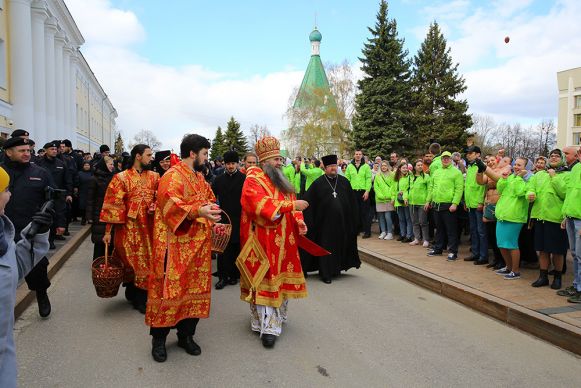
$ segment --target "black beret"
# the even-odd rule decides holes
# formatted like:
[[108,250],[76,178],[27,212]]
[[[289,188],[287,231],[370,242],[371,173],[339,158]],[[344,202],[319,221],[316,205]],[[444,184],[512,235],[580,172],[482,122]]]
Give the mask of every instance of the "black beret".
[[3,149],[5,150],[13,147],[26,145],[30,145],[30,144],[29,140],[24,138],[18,137],[13,137],[11,138],[6,140],[3,145]]
[[46,150],[47,149],[53,147],[57,148],[59,147],[59,143],[55,141],[47,143],[46,143],[43,148]]
[[232,150],[231,150],[224,153],[223,159],[225,163],[231,163],[233,162],[238,163],[239,161],[239,156],[237,152]]
[[109,146],[105,145],[107,144],[102,144],[104,145],[101,145],[99,149],[100,153],[109,152],[110,150]]
[[66,139],[64,141],[63,139],[61,143],[65,145],[67,147],[72,148],[72,142],[70,140]]
[[29,136],[29,132],[23,129],[17,129],[13,131],[11,135],[12,138],[24,136]]
[[324,166],[336,165],[338,163],[338,159],[337,155],[326,155],[328,156],[323,156],[321,159]]

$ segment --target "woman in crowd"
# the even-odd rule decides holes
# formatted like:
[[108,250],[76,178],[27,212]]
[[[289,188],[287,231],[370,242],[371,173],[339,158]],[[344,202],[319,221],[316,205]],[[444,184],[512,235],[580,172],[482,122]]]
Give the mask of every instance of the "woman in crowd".
[[[105,246],[103,239],[105,232],[105,224],[99,221],[100,215],[108,185],[113,177],[114,165],[114,161],[110,156],[105,156],[96,163],[94,175],[88,186],[85,216],[87,220],[91,225],[91,239],[94,244],[94,248],[93,259],[104,256],[105,252]],[[110,253],[113,247],[109,246]]]
[[565,163],[563,153],[558,148],[550,152],[548,173],[544,168],[544,158],[537,158],[535,165],[537,171],[528,183],[527,197],[530,202],[534,202],[530,217],[534,220],[534,248],[539,254],[540,273],[539,277],[531,286],[536,287],[549,285],[548,268],[552,258],[554,268],[554,277],[550,288],[558,290],[562,287],[561,275],[563,270],[564,258],[568,249],[567,232],[561,228],[563,202],[565,198],[558,195],[551,181],[556,180],[563,180],[566,174],[561,171]]
[[482,162],[480,162],[485,169],[484,171],[489,178],[497,181],[497,190],[500,196],[496,205],[495,214],[497,219],[496,232],[497,243],[506,264],[506,266],[496,271],[497,274],[503,275],[506,280],[520,279],[520,252],[518,242],[518,237],[523,226],[527,223],[528,211],[528,202],[526,198],[526,193],[527,185],[523,178],[528,173],[525,167],[528,161],[526,158],[517,158],[513,167],[513,174],[506,171],[499,175],[490,168],[486,168]]
[[406,160],[402,159],[397,166],[392,187],[392,202],[396,209],[399,221],[400,231],[400,236],[397,241],[404,243],[413,241],[413,228],[410,210],[407,199],[404,198],[404,193],[407,197],[409,191],[411,180],[411,174],[408,170],[408,165]]
[[409,192],[404,194],[404,199],[407,199],[410,207],[411,216],[413,227],[414,240],[409,245],[418,245],[423,240],[423,246],[427,248],[429,245],[429,234],[428,215],[424,208],[424,207],[427,202],[427,197],[429,181],[429,175],[424,173],[423,162],[421,158],[415,161],[414,173],[410,187]]
[[382,161],[380,171],[375,177],[373,186],[375,193],[376,210],[379,223],[380,231],[379,239],[392,240],[393,238],[393,229],[392,214],[395,209],[392,202],[392,195],[393,175],[390,170],[391,169],[388,161]]
[[86,225],[86,208],[88,192],[88,188],[90,183],[93,179],[93,174],[90,161],[84,161],[82,167],[82,169],[79,173],[79,213],[81,216],[81,225]]

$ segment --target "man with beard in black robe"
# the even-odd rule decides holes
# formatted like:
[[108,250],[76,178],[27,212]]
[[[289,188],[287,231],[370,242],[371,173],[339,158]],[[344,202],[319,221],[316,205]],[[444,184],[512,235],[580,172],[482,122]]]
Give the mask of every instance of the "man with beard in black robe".
[[[246,176],[238,170],[239,156],[236,151],[231,150],[224,153],[223,158],[225,166],[224,173],[215,177],[212,186],[215,196],[220,207],[230,218],[232,226],[232,233],[228,244],[223,253],[218,255],[217,262],[217,275],[219,279],[215,286],[216,289],[222,289],[227,285],[236,285],[240,276],[239,271],[235,264],[236,259],[240,252],[240,219],[242,210],[241,201],[242,189]],[[221,223],[228,223],[227,219],[223,214]]]
[[314,257],[301,250],[301,259],[304,272],[319,271],[319,276],[324,283],[328,284],[332,283],[332,278],[338,276],[342,270],[347,270],[354,267],[359,268],[361,263],[358,255],[357,242],[358,227],[357,220],[359,220],[357,200],[348,180],[337,173],[337,155],[329,155],[322,158],[322,162],[325,168],[325,174],[315,180],[305,194],[304,199],[311,205],[303,212],[308,229],[307,237],[330,252],[328,256]]

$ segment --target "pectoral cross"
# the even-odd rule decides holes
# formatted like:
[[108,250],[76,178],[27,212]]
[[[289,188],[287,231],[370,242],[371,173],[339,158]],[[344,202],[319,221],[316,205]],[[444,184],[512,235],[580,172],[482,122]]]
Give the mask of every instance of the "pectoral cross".
[[337,194],[334,190],[332,193],[332,194],[334,198],[337,198]]

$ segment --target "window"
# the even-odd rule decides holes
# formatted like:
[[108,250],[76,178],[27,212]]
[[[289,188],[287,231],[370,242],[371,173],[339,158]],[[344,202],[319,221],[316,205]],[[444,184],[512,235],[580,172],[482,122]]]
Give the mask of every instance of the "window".
[[579,109],[580,107],[581,109],[581,95],[577,95],[579,96],[575,96],[575,108]]
[[574,117],[574,121],[573,126],[577,127],[581,127],[581,114],[575,114]]
[[581,145],[581,132],[575,132],[572,134],[573,140],[572,138],[573,145]]

